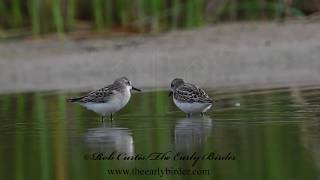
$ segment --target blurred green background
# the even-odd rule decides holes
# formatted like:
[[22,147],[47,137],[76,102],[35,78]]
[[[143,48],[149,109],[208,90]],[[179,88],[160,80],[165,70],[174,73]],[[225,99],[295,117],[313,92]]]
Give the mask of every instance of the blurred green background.
[[76,32],[80,30],[97,31],[121,31],[131,33],[140,33],[159,32],[179,28],[185,28],[201,26],[208,23],[213,23],[226,21],[249,20],[284,20],[289,17],[304,16],[317,12],[320,8],[320,2],[317,0],[215,0],[90,0],[92,1],[84,0],[0,0],[0,36],[5,37],[12,35],[30,35],[37,36],[44,33],[55,32],[61,35],[70,32]]

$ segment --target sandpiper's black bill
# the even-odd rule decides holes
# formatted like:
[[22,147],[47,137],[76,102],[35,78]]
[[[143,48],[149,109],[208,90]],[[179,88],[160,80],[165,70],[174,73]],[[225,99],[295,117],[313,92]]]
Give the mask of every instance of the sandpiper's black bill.
[[174,92],[170,91],[168,97],[170,97],[173,93]]
[[132,88],[133,90],[141,92],[141,90],[132,86]]

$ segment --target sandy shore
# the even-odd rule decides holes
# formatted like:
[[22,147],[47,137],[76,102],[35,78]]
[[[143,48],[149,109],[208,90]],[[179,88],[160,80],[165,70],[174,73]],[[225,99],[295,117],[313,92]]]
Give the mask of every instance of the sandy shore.
[[27,40],[0,42],[0,92],[13,92],[47,90],[80,90],[95,89],[111,82],[116,78],[124,75],[129,77],[137,87],[166,87],[174,77],[182,77],[201,86],[213,87],[247,85],[267,86],[274,85],[295,85],[320,83],[320,23],[287,23],[283,24],[269,23],[236,23],[218,25],[191,30],[171,32],[165,34],[83,40],[67,39],[63,41],[50,39],[33,41]]

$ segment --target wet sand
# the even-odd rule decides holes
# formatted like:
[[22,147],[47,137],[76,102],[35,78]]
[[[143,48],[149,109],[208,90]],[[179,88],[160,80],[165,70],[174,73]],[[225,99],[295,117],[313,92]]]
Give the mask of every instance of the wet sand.
[[200,86],[209,87],[240,86],[257,86],[261,87],[280,86],[293,86],[320,83],[320,23],[261,23],[240,23],[224,24],[188,30],[170,32],[161,34],[124,37],[85,39],[80,40],[67,38],[63,41],[53,39],[8,41],[0,43],[0,93],[15,92],[57,90],[88,90],[98,88],[110,83],[116,78],[122,76],[128,76],[137,87],[167,87],[171,80],[176,77],[181,77]]

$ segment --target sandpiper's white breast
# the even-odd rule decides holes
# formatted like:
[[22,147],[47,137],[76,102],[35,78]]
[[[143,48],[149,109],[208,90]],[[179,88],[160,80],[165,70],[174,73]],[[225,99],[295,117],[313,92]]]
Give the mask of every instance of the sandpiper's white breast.
[[205,112],[209,109],[211,108],[212,104],[210,103],[201,103],[195,102],[191,103],[187,103],[179,101],[177,101],[174,97],[173,100],[176,106],[184,112],[187,113],[192,113]]
[[114,93],[108,102],[104,103],[96,103],[92,102],[84,103],[80,104],[87,108],[97,113],[104,115],[109,115],[118,111],[124,107],[129,101],[131,96],[130,88],[128,86],[122,93],[116,92],[114,92]]

